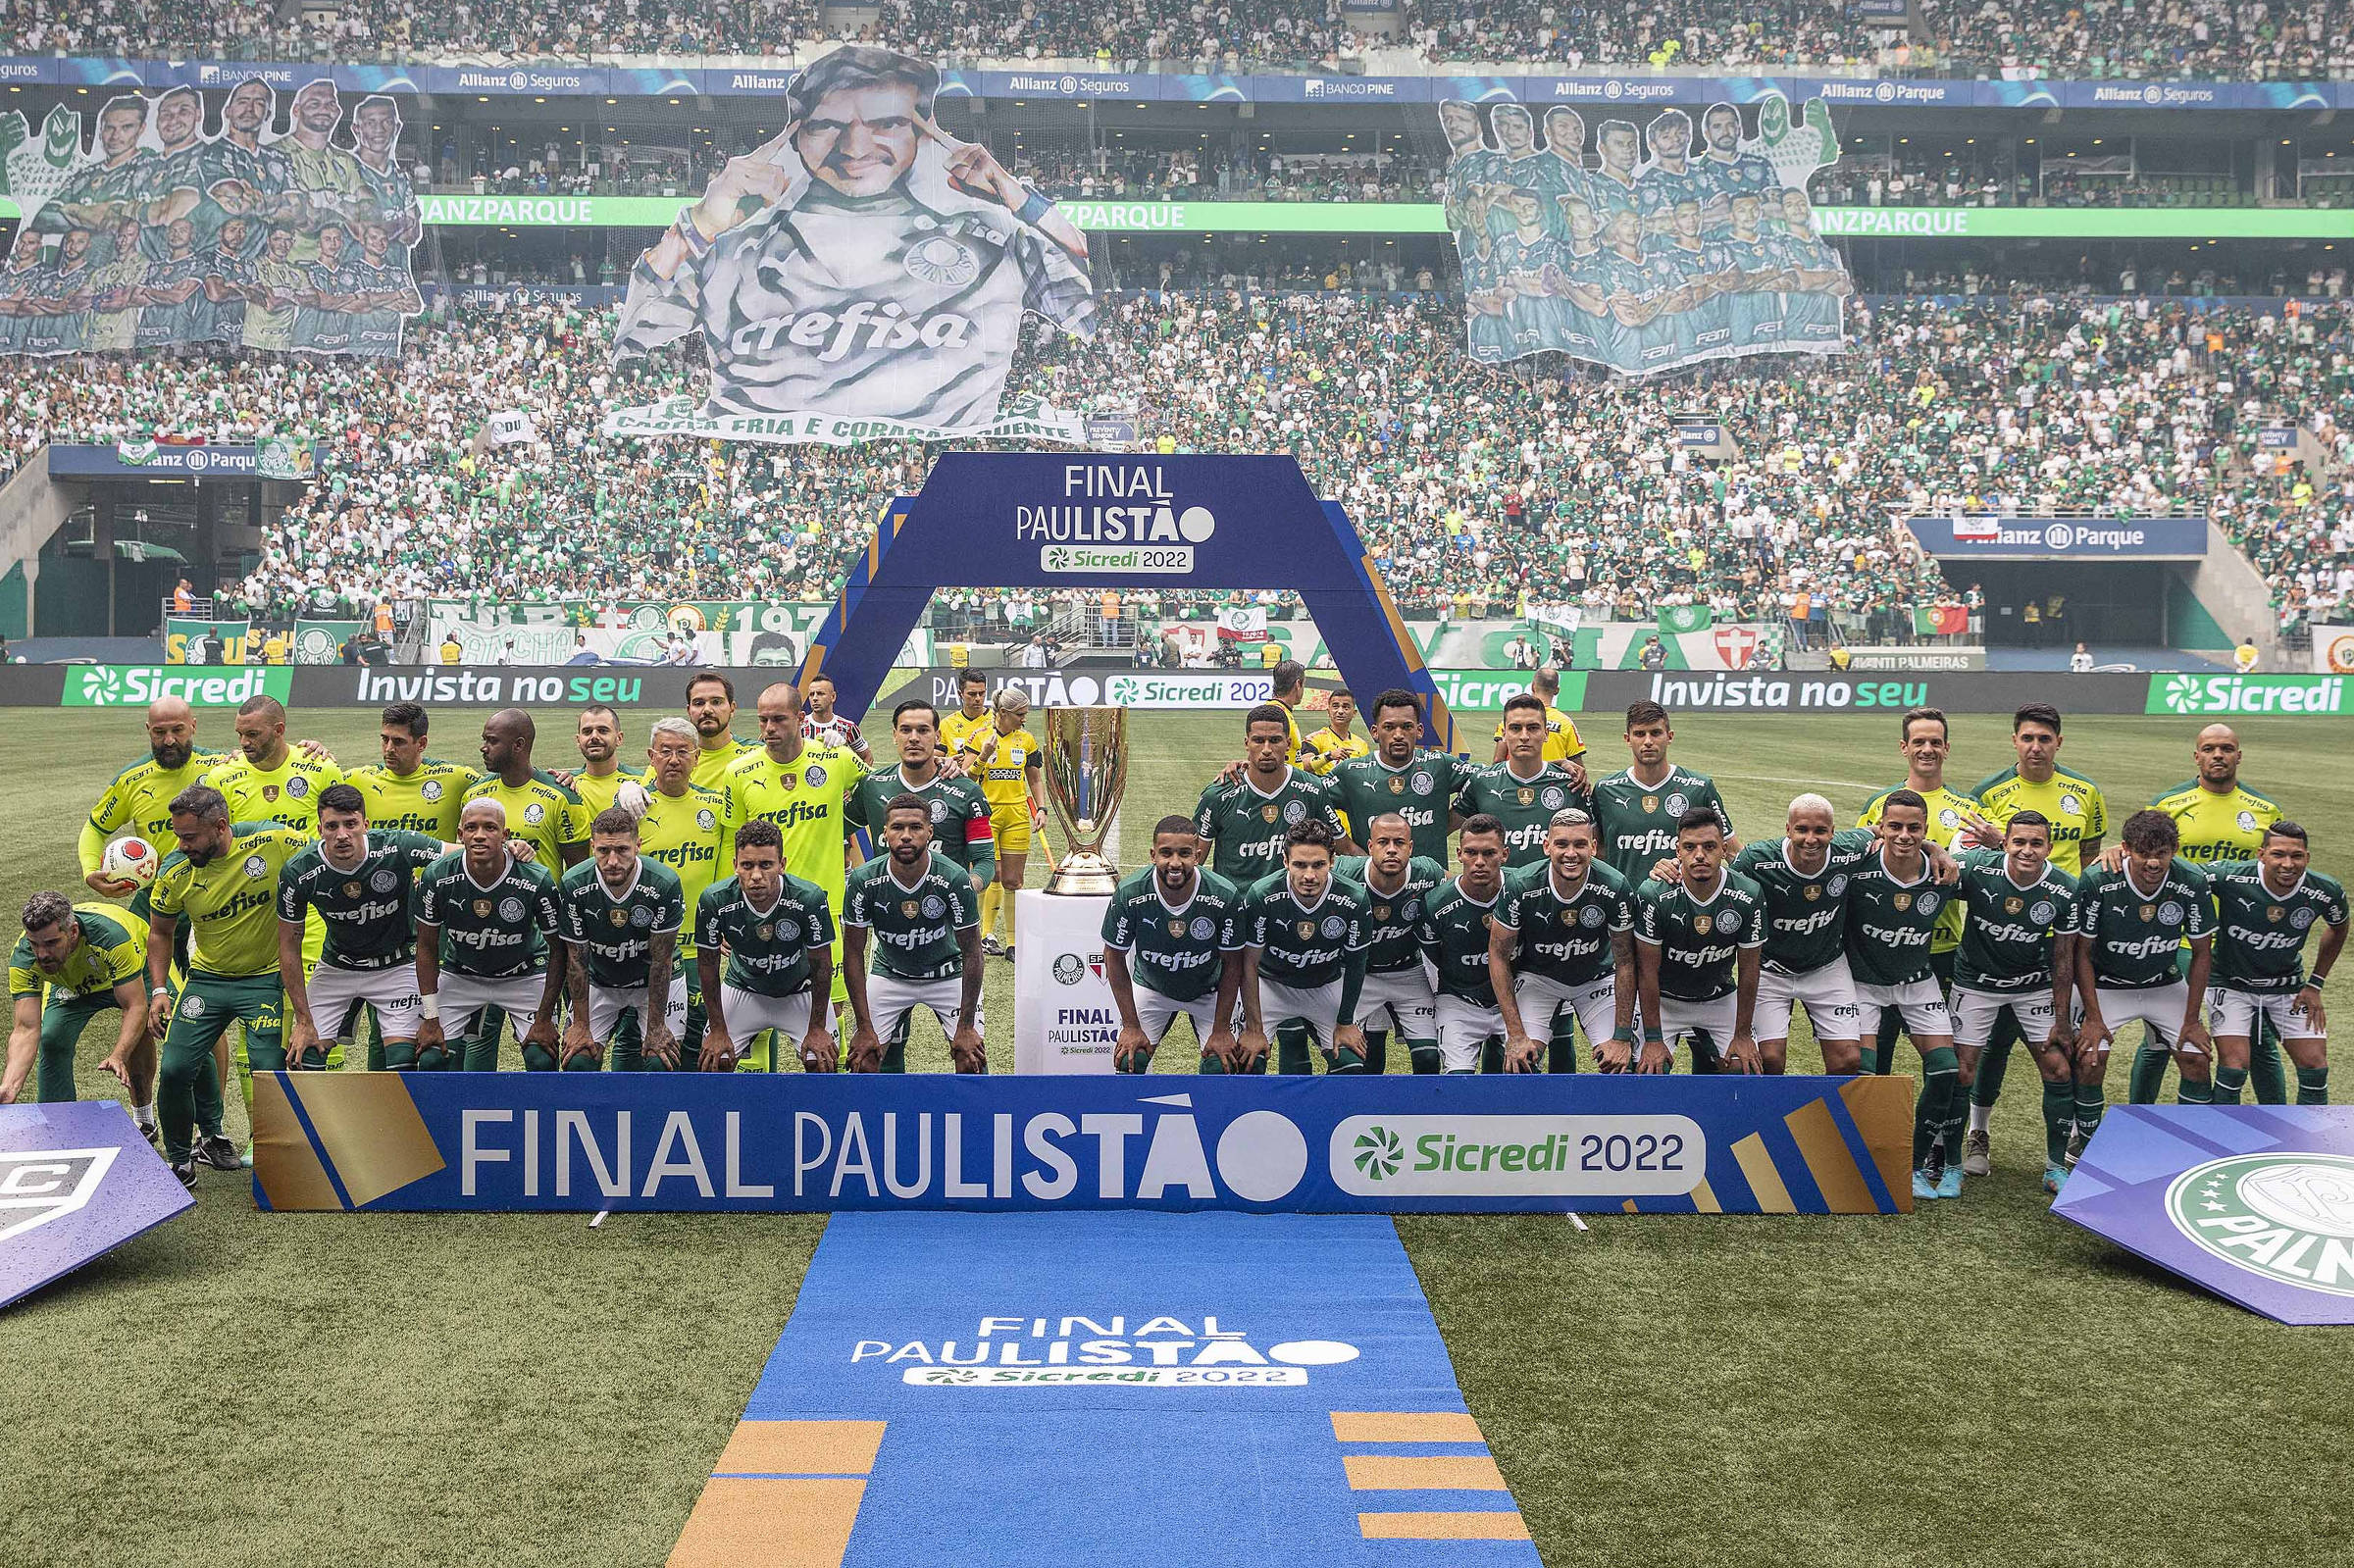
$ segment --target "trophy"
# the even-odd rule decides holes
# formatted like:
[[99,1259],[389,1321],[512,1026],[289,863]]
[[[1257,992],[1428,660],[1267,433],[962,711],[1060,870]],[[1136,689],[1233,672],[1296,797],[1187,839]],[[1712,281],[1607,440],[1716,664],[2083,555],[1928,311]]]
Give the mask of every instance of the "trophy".
[[1066,851],[1047,881],[1046,893],[1110,895],[1118,885],[1118,870],[1100,853],[1126,784],[1128,749],[1125,707],[1094,706],[1047,709],[1043,725],[1043,783],[1064,836]]

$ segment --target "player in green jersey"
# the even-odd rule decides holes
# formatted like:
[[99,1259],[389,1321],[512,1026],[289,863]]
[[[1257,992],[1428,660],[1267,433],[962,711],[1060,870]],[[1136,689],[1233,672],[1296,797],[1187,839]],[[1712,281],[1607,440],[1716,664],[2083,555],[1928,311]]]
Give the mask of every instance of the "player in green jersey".
[[479,796],[466,802],[460,814],[460,851],[442,857],[418,874],[413,890],[421,1014],[417,1035],[416,1065],[421,1070],[495,1071],[503,1018],[513,1018],[526,1070],[554,1070],[558,1065],[557,1002],[562,995],[567,956],[561,940],[565,928],[555,881],[544,866],[513,856],[505,808],[497,798]]
[[702,787],[718,789],[726,770],[739,759],[760,749],[758,743],[739,738],[732,731],[738,707],[732,680],[721,671],[704,669],[691,676],[686,689],[686,718],[697,734],[697,754],[692,772],[692,782]]
[[1642,1045],[1637,1072],[1669,1072],[1676,1043],[1690,1039],[1695,1073],[1761,1073],[1765,1066],[1753,1031],[1766,921],[1765,898],[1757,884],[1729,869],[1720,805],[1689,803],[1676,825],[1674,843],[1677,881],[1646,881],[1636,889],[1635,934]]
[[1425,895],[1417,938],[1437,977],[1436,1023],[1442,1073],[1462,1074],[1501,1070],[1505,1027],[1491,976],[1491,917],[1503,894],[1505,850],[1503,823],[1483,813],[1461,823],[1458,837],[1458,869],[1455,876],[1438,884]]
[[286,711],[277,699],[259,694],[240,703],[234,725],[241,755],[209,771],[202,782],[223,792],[234,823],[280,822],[308,835],[315,834],[318,791],[342,780],[342,771],[331,760],[324,760],[291,746],[285,736]]
[[1552,1072],[1576,1072],[1574,1029],[1582,1025],[1598,1071],[1619,1074],[1633,1067],[1633,1021],[1638,986],[1632,940],[1634,901],[1622,878],[1597,861],[1599,839],[1591,815],[1573,806],[1556,813],[1548,827],[1544,861],[1507,876],[1505,891],[1491,920],[1490,973],[1507,1032],[1506,1070],[1539,1071],[1539,1028],[1550,1044],[1545,1067]]
[[147,1026],[147,999],[142,986],[147,930],[116,907],[100,904],[73,905],[61,892],[36,892],[23,908],[23,933],[13,949],[8,971],[12,1020],[4,1067],[0,1065],[0,1105],[19,1103],[38,1056],[37,1099],[43,1103],[77,1099],[73,1058],[86,1024],[110,1006],[121,1012],[117,1044],[100,1065],[121,1083],[131,1099],[133,1118],[152,1140],[156,1136],[152,1094],[154,1052]]
[[[906,1036],[915,1007],[929,1008],[947,1035],[956,1072],[987,1072],[980,1005],[982,977],[979,899],[969,875],[933,849],[929,804],[915,795],[901,795],[889,802],[883,824],[884,851],[847,877],[842,919],[845,962],[852,966],[848,986],[855,1025],[848,1051],[851,1072],[903,1072]],[[875,949],[871,974],[866,969],[870,933]]]
[[1854,874],[1876,847],[1876,835],[1865,830],[1836,831],[1833,805],[1820,794],[1805,793],[1790,801],[1783,838],[1752,841],[1733,859],[1732,870],[1757,884],[1765,900],[1766,922],[1755,1020],[1764,1071],[1777,1076],[1787,1070],[1788,1040],[1795,1006],[1804,1005],[1827,1074],[1852,1074],[1861,1070],[1860,1011],[1845,943],[1848,889]]
[[1237,924],[1242,897],[1230,883],[1200,867],[1201,843],[1190,818],[1169,815],[1155,825],[1150,867],[1122,881],[1107,905],[1101,929],[1105,977],[1121,1021],[1113,1057],[1116,1072],[1148,1072],[1151,1057],[1179,1015],[1190,1019],[1204,1072],[1221,1071],[1235,1060],[1237,1041],[1230,1025],[1239,999],[1243,939]]
[[845,822],[854,827],[872,830],[879,823],[890,800],[903,793],[925,800],[933,820],[934,849],[969,872],[978,890],[996,880],[996,851],[991,805],[974,779],[948,770],[940,748],[939,716],[932,704],[912,699],[899,704],[893,713],[893,732],[898,747],[898,762],[875,768],[861,777],[845,802]]
[[[639,852],[670,869],[680,879],[684,911],[692,912],[703,890],[718,878],[725,796],[691,782],[699,753],[696,734],[689,721],[667,716],[652,724],[640,807],[623,806],[638,816]],[[678,940],[677,967],[686,990],[686,1022],[681,1043],[688,1070],[693,1070],[707,1024],[706,1000],[700,988],[697,951],[691,930],[683,930]]]
[[1337,792],[1332,782],[1287,762],[1291,738],[1288,716],[1279,704],[1265,703],[1253,708],[1246,717],[1245,767],[1235,782],[1213,781],[1201,795],[1195,814],[1196,834],[1211,844],[1210,870],[1246,891],[1282,867],[1283,846],[1289,830],[1306,821],[1319,822],[1337,842],[1343,832],[1337,809]]
[[[862,772],[848,752],[809,741],[803,735],[799,690],[790,683],[776,683],[763,689],[756,702],[762,748],[738,759],[723,774],[722,864],[733,864],[732,834],[748,820],[768,820],[781,830],[786,871],[824,889],[839,924],[845,889],[846,795]],[[847,1001],[845,969],[839,940],[834,955],[833,997],[838,1006]]]
[[1956,892],[1939,885],[1928,857],[1928,807],[1920,795],[1898,788],[1881,801],[1877,849],[1848,873],[1846,939],[1857,990],[1866,1071],[1880,1072],[1881,1020],[1896,1014],[1921,1061],[1922,1075],[1917,1101],[1913,1189],[1917,1200],[1959,1196],[1963,1171],[1945,1160],[1944,1137],[1960,1076],[1950,1012],[1930,962],[1930,945],[1940,913]]
[[[550,777],[579,795],[591,818],[616,804],[640,805],[644,783],[620,763],[621,728],[618,712],[608,705],[593,704],[582,709],[576,719],[575,745],[584,763],[581,772],[551,771]],[[621,791],[628,785],[636,785],[625,803]]]
[[[2240,779],[2242,751],[2234,730],[2218,723],[2201,729],[2193,742],[2196,777],[2161,794],[2149,803],[2175,820],[2181,839],[2181,857],[2210,870],[2252,862],[2258,857],[2270,827],[2281,819],[2281,809],[2272,798],[2244,785]],[[2277,1032],[2270,1014],[2259,1014],[2252,1042],[2249,1076],[2260,1103],[2280,1104],[2288,1098]],[[2167,1059],[2161,1054],[2145,1065],[2144,1052],[2136,1052],[2135,1074],[2147,1074],[2162,1083]],[[2118,869],[2115,849],[2105,850],[2101,862],[2111,870]]]
[[486,798],[500,804],[509,834],[532,844],[535,862],[553,879],[586,858],[589,813],[579,793],[532,766],[537,727],[528,711],[512,707],[495,713],[484,723],[481,752],[485,776],[465,793],[464,803]]
[[[2236,1105],[2247,1078],[2251,1040],[2258,1017],[2271,1020],[2296,1068],[2298,1105],[2328,1104],[2327,1032],[2322,990],[2348,937],[2349,908],[2340,883],[2310,869],[2308,835],[2294,822],[2276,820],[2268,827],[2258,858],[2254,862],[2224,861],[2210,873],[2218,909],[2212,986],[2207,997],[2217,1052],[2214,1099]],[[2316,924],[2326,929],[2311,977],[2304,973],[2301,951]]]
[[[2146,808],[2127,819],[2124,829],[2124,865],[2115,874],[2097,866],[2078,881],[2073,923],[2077,939],[2075,991],[2083,1011],[2075,1037],[2077,1104],[2068,1165],[2096,1131],[2106,1104],[2103,1081],[2115,1032],[2137,1019],[2175,1058],[2181,1074],[2178,1094],[2182,1103],[2211,1103],[2210,1041],[2201,1011],[2212,962],[2211,896],[2205,874],[2176,856],[2179,838],[2172,817]],[[2175,949],[2184,937],[2192,943],[2188,977],[2178,977],[2175,965]]]
[[1412,835],[1411,855],[1442,865],[1447,863],[1451,804],[1469,766],[1465,759],[1448,751],[1420,748],[1417,743],[1425,728],[1421,699],[1406,688],[1390,688],[1378,694],[1368,719],[1371,754],[1339,763],[1331,775],[1350,835],[1342,847],[1347,854],[1363,854],[1371,847],[1364,836],[1374,816],[1394,812],[1406,819]]
[[[1950,757],[1950,728],[1942,709],[1916,706],[1900,718],[1900,754],[1906,762],[1907,776],[1902,787],[1921,796],[1928,810],[1928,844],[1940,851],[1947,851],[1981,819],[1976,797],[1948,785],[1945,773]],[[1930,940],[1931,970],[1941,986],[1950,989],[1964,916],[1959,898],[1947,901]],[[1884,1071],[1892,1064],[1900,1026],[1894,1015],[1883,1015],[1876,1058]],[[1882,790],[1869,801],[1856,820],[1859,828],[1876,829],[1882,805],[1893,790]],[[2001,1046],[2006,1052],[2016,1037],[2007,1034]]]
[[1330,1072],[1363,1072],[1365,1039],[1355,1019],[1366,968],[1363,890],[1333,877],[1335,832],[1312,818],[1296,823],[1285,833],[1282,870],[1263,879],[1244,895],[1240,919],[1244,945],[1240,991],[1246,1025],[1238,1038],[1236,1067],[1246,1073],[1263,1071],[1271,1029],[1296,1020],[1308,1030]]
[[1505,828],[1508,871],[1544,863],[1550,822],[1559,811],[1586,804],[1575,777],[1565,768],[1542,759],[1547,736],[1543,701],[1525,692],[1509,700],[1503,717],[1507,757],[1501,762],[1466,769],[1454,802],[1455,815],[1462,819],[1481,814],[1493,815]]
[[[276,891],[280,872],[309,843],[306,835],[278,822],[231,824],[228,803],[219,790],[199,784],[173,800],[170,821],[178,848],[162,862],[153,887],[148,940],[149,1031],[161,1046],[157,1098],[167,1158],[185,1185],[193,1186],[196,1159],[225,1171],[240,1168],[237,1150],[223,1134],[222,1075],[213,1047],[231,1022],[242,1023],[248,1058],[255,1070],[282,1069],[282,986],[280,979]],[[176,997],[167,984],[177,927],[183,918],[193,927],[189,967]]]
[[625,808],[616,806],[599,813],[590,827],[590,860],[568,871],[557,888],[568,951],[565,969],[569,1011],[559,1058],[566,1067],[601,1065],[607,1041],[618,1071],[697,1071],[700,1053],[681,1049],[687,1011],[687,978],[678,961],[678,940],[686,916],[681,878],[661,861],[640,853],[640,822]]
[[85,885],[106,897],[125,897],[136,890],[136,885],[110,880],[99,870],[107,844],[115,835],[127,829],[162,853],[171,846],[170,801],[181,791],[201,782],[206,772],[234,755],[204,751],[197,745],[197,719],[194,711],[181,697],[164,697],[150,704],[144,717],[150,755],[116,774],[93,806],[79,834],[78,856]]
[[1365,898],[1366,975],[1359,993],[1356,1020],[1366,1039],[1365,1071],[1379,1075],[1387,1072],[1387,1042],[1394,1034],[1406,1043],[1413,1072],[1434,1075],[1441,1070],[1436,1025],[1436,995],[1424,965],[1418,930],[1426,898],[1448,877],[1444,861],[1412,854],[1412,828],[1403,811],[1384,809],[1357,826],[1368,838],[1366,855],[1340,859],[1334,875],[1355,884]]
[[[2051,830],[2051,864],[2074,879],[2098,861],[2106,832],[2106,799],[2092,780],[2058,763],[2064,743],[2062,715],[2049,703],[2028,703],[2014,714],[2015,766],[1980,781],[1970,791],[1979,798],[1980,811],[1969,840],[1974,847],[2003,848],[2002,828],[2018,810],[2033,809],[2045,818]],[[2015,1033],[2009,1024],[2000,1024],[1978,1064],[1970,1094],[1970,1126],[1973,1133],[1986,1131],[2007,1071]],[[2157,1058],[2157,1074],[2163,1078],[2164,1053]]]
[[413,832],[445,842],[456,842],[458,811],[466,793],[483,776],[470,767],[426,756],[430,720],[425,708],[405,700],[384,706],[380,719],[380,763],[351,769],[344,780],[360,790],[371,831]]
[[[2006,826],[2004,850],[1966,849],[1959,891],[1968,912],[1950,1002],[1962,1085],[1969,1085],[1999,1021],[2008,1015],[2033,1054],[2043,1081],[2043,1109],[2047,1136],[2045,1189],[2056,1193],[2064,1175],[2067,1144],[2074,1114],[2072,995],[2074,977],[2073,919],[2074,881],[2049,863],[2050,827],[2032,808],[2016,811]],[[1967,1175],[1990,1175],[1990,1150],[1980,1131],[1957,1146],[1950,1116],[1945,1153],[1948,1164],[1959,1162]]]
[[841,1054],[824,1006],[811,1003],[830,994],[836,926],[823,889],[785,871],[781,834],[773,823],[754,820],[735,832],[733,843],[735,875],[704,889],[696,904],[694,935],[701,991],[711,1012],[700,1051],[703,1071],[735,1071],[756,1037],[767,1031],[793,1044],[807,1072],[836,1072]]
[[1679,858],[1682,817],[1698,806],[1714,811],[1718,821],[1725,859],[1738,852],[1739,842],[1721,798],[1712,779],[1674,765],[1668,755],[1674,736],[1666,709],[1645,699],[1627,708],[1625,738],[1633,758],[1628,768],[1592,784],[1590,807],[1601,833],[1602,859],[1638,890],[1662,860]]
[[[416,872],[439,858],[449,848],[442,840],[416,833],[373,827],[362,790],[348,782],[324,788],[317,803],[318,840],[287,863],[278,882],[279,972],[287,996],[287,1066],[300,1069],[326,1068],[328,1044],[354,1040],[361,1010],[374,1013],[377,1037],[368,1054],[370,1071],[412,1066],[421,1000],[416,984],[410,896]],[[307,977],[304,950],[307,924],[315,918],[324,926],[324,947]]]

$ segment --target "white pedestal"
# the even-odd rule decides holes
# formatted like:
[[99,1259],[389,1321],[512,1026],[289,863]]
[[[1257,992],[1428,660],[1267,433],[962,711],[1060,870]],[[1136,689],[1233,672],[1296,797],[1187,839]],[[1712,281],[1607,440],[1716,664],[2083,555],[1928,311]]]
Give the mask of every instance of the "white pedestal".
[[1016,984],[1014,1071],[1025,1074],[1111,1074],[1118,1028],[1117,1010],[1101,969],[1101,925],[1110,899],[1104,895],[1052,895],[1027,888],[1016,893]]

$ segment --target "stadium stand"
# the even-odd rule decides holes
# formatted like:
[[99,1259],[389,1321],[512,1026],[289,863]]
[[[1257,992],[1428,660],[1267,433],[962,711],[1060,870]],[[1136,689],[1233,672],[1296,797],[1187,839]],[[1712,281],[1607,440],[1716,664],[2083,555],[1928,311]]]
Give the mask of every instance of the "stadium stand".
[[[1250,298],[1215,290],[1127,297],[1092,344],[1032,331],[1013,382],[1070,405],[1142,410],[1141,439],[1163,450],[1294,450],[1321,491],[1346,501],[1408,613],[1513,614],[1519,602],[1580,602],[1595,617],[1647,618],[1663,603],[1707,602],[1726,616],[1772,617],[1815,595],[1892,637],[1946,587],[1933,566],[1890,545],[1889,509],[2124,515],[2207,509],[2269,579],[2284,629],[2354,593],[2354,478],[2327,486],[2258,450],[2259,428],[2302,424],[2341,466],[2354,458],[2354,312],[2325,303],[2296,317],[2157,299],[2091,301],[2036,296],[1894,301],[1857,312],[1854,356],[1798,367],[1777,361],[1663,385],[1501,374],[1465,362],[1456,313],[1437,299],[1335,292]],[[604,314],[556,304],[454,312],[390,366],[259,357],[23,361],[0,408],[10,465],[44,442],[296,434],[322,442],[321,482],[276,521],[259,568],[231,596],[267,618],[423,595],[511,597],[521,582],[549,597],[828,597],[870,528],[877,498],[913,488],[929,459],[918,447],[640,449],[597,436],[597,409],[688,389],[689,358],[609,367]],[[1742,457],[1713,470],[1687,460],[1673,434],[1677,418],[1722,423]],[[553,444],[486,449],[475,439],[486,413],[529,409]],[[1005,603],[983,596],[971,608],[1002,627]]]

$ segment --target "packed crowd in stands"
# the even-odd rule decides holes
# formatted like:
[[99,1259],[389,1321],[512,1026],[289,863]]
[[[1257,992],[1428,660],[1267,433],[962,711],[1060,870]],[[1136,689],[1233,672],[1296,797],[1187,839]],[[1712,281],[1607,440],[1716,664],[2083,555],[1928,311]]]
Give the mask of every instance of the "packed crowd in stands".
[[[1917,301],[1857,312],[1851,357],[1821,363],[1754,362],[1664,383],[1611,382],[1552,361],[1497,372],[1465,361],[1459,320],[1440,302],[1320,292],[1287,298],[1175,294],[1116,300],[1092,343],[1031,330],[1012,381],[1063,408],[1134,410],[1146,444],[1163,450],[1292,450],[1322,493],[1345,501],[1408,613],[1516,614],[1523,603],[1580,602],[1594,618],[1646,619],[1666,603],[1708,602],[1723,617],[1771,617],[1825,597],[1839,615],[1902,626],[1943,587],[1935,567],[1894,544],[1889,510],[2212,512],[2276,584],[2284,626],[2354,591],[2354,308],[2324,304],[2297,317],[2024,296],[1947,308]],[[275,520],[259,569],[229,594],[265,615],[423,596],[661,597],[829,598],[884,498],[918,482],[929,456],[922,448],[640,445],[599,435],[598,410],[691,389],[698,368],[684,357],[607,365],[607,315],[554,305],[459,312],[389,365],[253,356],[20,361],[0,403],[9,465],[45,442],[299,435],[322,443],[319,478],[304,500]],[[2258,450],[2259,428],[2302,425],[2330,458],[2326,483]],[[1677,416],[1721,422],[1741,455],[1721,465],[1693,458],[1674,436]],[[546,445],[485,446],[483,420],[508,408],[532,411]]]
[[[1084,61],[1108,70],[1395,70],[1406,64],[1511,63],[1548,70],[1818,68],[1903,74],[2310,79],[2354,73],[2346,0],[1916,0],[1918,34],[1834,0],[1645,0],[1631,8],[1572,0],[1404,0],[1401,34],[1377,37],[1356,30],[1340,0],[1197,0],[1179,7],[1135,0],[884,0],[877,25],[857,32],[953,64],[1031,60]],[[149,0],[56,5],[47,0],[0,0],[0,53],[183,59],[492,60],[640,56],[776,58],[831,40],[820,0],[726,0],[689,7],[672,0],[594,0],[573,7],[535,6],[518,0],[345,0],[297,8],[175,5]]]

